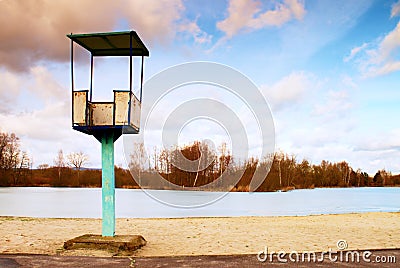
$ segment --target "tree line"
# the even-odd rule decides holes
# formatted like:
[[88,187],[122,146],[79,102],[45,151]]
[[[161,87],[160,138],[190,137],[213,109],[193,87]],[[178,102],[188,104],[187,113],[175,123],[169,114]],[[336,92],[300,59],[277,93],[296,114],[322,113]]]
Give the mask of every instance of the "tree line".
[[[266,177],[262,179],[262,183],[256,191],[270,191],[298,189],[321,187],[354,187],[377,186],[395,186],[400,185],[400,175],[394,176],[384,169],[380,170],[372,177],[360,169],[354,169],[345,161],[334,163],[324,160],[319,164],[313,164],[305,159],[298,161],[295,155],[290,155],[283,152],[276,152],[265,159],[258,159],[253,157],[243,160],[234,159],[224,143],[218,148],[218,152],[213,152],[206,144],[196,141],[194,143],[181,147],[176,146],[170,149],[154,150],[153,155],[142,160],[144,156],[144,148],[142,144],[137,144],[135,154],[131,156],[131,161],[129,165],[132,174],[140,177],[141,186],[147,188],[168,189],[170,183],[186,188],[193,188],[209,184],[214,181],[219,181],[213,188],[218,191],[219,184],[226,180],[228,185],[220,185],[221,189],[228,186],[234,191],[247,191],[257,168],[269,168],[269,172]],[[206,168],[194,169],[190,165],[201,165],[201,157],[204,162],[209,163]],[[155,174],[159,174],[166,180],[162,181],[155,179]],[[239,178],[238,180],[228,181],[233,177]],[[183,163],[187,160],[193,163]]]
[[[269,168],[269,172],[256,191],[271,191],[321,187],[353,187],[376,186],[393,186],[400,185],[400,175],[393,175],[384,169],[377,171],[375,175],[371,176],[359,169],[355,170],[345,161],[335,163],[323,160],[318,164],[312,164],[307,159],[297,160],[296,156],[287,154],[283,152],[276,152],[265,159],[259,159],[252,157],[242,160],[234,158],[225,144],[221,144],[217,150],[213,150],[205,143],[197,141],[185,146],[159,150],[155,148],[150,156],[145,156],[145,149],[143,144],[135,144],[137,149],[131,156],[128,169],[115,167],[116,188],[137,188],[141,187],[159,189],[171,189],[171,184],[180,188],[194,188],[213,184],[212,190],[221,190],[227,187],[233,191],[247,191],[257,168]],[[0,132],[0,186],[41,186],[64,187],[101,187],[101,169],[84,169],[89,161],[88,156],[82,152],[75,152],[65,155],[62,150],[58,151],[52,164],[41,164],[36,169],[32,168],[33,162],[26,152],[21,151],[18,137],[14,133],[9,134]],[[163,180],[157,179],[161,176]]]

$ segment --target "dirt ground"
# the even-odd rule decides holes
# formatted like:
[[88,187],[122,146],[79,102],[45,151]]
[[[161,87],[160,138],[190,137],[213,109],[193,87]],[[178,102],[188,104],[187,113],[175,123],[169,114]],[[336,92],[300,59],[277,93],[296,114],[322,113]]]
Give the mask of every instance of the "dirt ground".
[[[245,254],[255,254],[267,247],[269,251],[326,251],[330,249],[336,250],[338,241],[349,250],[358,249],[389,249],[400,248],[400,213],[376,212],[372,213],[286,217],[244,217],[210,218],[147,219],[117,219],[116,234],[141,234],[147,241],[147,245],[133,253],[133,257],[178,256],[228,255]],[[63,256],[69,255],[86,256],[111,256],[115,253],[105,251],[63,250],[63,243],[68,240],[84,234],[101,234],[101,219],[60,219],[0,217],[0,253],[7,254],[45,254]]]

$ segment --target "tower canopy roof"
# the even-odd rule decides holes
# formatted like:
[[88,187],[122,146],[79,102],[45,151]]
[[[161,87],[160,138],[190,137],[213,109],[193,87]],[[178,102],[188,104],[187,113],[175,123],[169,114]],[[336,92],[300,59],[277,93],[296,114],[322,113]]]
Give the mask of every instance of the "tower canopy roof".
[[79,34],[68,34],[67,37],[87,50],[90,51],[93,56],[149,56],[149,51],[143,43],[135,31],[126,31],[124,32],[113,32],[101,33]]

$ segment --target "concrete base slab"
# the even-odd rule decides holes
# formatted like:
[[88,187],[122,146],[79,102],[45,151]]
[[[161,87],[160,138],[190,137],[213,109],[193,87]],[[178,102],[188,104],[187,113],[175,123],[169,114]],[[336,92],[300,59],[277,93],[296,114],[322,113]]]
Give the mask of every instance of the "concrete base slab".
[[79,249],[105,250],[119,254],[129,254],[145,245],[146,245],[146,240],[140,235],[117,235],[113,237],[104,237],[100,235],[88,234],[83,235],[64,242],[64,249],[68,250]]

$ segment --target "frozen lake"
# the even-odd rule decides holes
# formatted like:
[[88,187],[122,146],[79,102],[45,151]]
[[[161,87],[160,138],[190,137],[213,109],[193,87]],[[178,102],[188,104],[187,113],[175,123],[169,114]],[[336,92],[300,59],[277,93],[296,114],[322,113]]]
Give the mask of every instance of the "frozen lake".
[[[400,187],[368,188],[329,188],[296,190],[288,192],[242,193],[229,193],[223,196],[221,193],[213,192],[183,191],[166,191],[148,190],[148,194],[141,190],[121,189],[116,189],[116,217],[121,218],[129,217],[140,218],[231,216],[277,216],[348,213],[357,212],[374,212],[378,211],[393,212],[400,212]],[[0,216],[9,216],[48,217],[55,218],[101,218],[101,189],[95,188],[48,188],[23,187],[19,188],[0,188]],[[174,204],[187,204],[200,200],[218,200],[208,205],[191,208],[179,208],[164,204],[154,199],[150,195]]]

